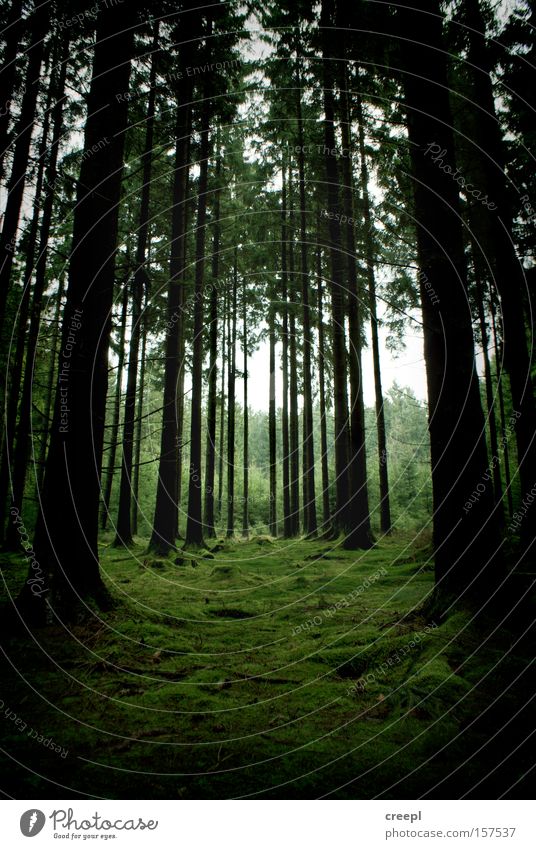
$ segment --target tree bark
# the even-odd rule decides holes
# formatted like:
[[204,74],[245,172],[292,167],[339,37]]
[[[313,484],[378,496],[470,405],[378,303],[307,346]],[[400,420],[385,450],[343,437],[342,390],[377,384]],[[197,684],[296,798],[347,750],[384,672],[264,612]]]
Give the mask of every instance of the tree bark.
[[373,225],[370,207],[368,170],[366,157],[363,114],[361,98],[357,97],[357,112],[360,158],[360,172],[363,207],[363,216],[369,304],[375,392],[375,398],[380,498],[380,526],[383,534],[390,534],[392,527],[389,487],[387,441],[381,371],[378,325],[374,256]]
[[202,482],[201,452],[203,339],[203,298],[208,177],[208,163],[211,149],[210,128],[209,124],[211,108],[207,90],[205,88],[201,127],[201,139],[198,210],[197,219],[195,280],[194,303],[194,327],[191,407],[189,485],[187,522],[185,546],[204,546],[201,480]]
[[[350,432],[349,479],[350,499],[347,506],[346,536],[343,547],[350,549],[361,548],[368,549],[374,544],[371,530],[368,494],[361,347],[362,324],[360,307],[361,295],[356,266],[356,251],[354,227],[353,184],[352,143],[350,129],[350,113],[347,94],[347,81],[343,64],[340,90],[342,155],[341,159],[343,208],[346,218],[347,276],[348,281],[347,300],[349,331],[349,367],[351,396],[350,401]],[[345,52],[343,38],[343,57]]]
[[204,511],[204,524],[206,536],[212,539],[215,535],[214,496],[217,412],[218,351],[218,302],[219,280],[219,259],[221,235],[220,206],[221,154],[219,148],[219,139],[217,139],[216,190],[214,201],[214,219],[213,242],[212,271],[212,286],[210,298],[209,335],[209,383],[207,405],[207,426],[205,474]]
[[290,488],[290,455],[289,426],[289,336],[288,285],[287,254],[287,242],[288,238],[287,225],[286,170],[286,164],[284,156],[281,171],[282,177],[281,241],[282,330],[282,420],[283,514],[284,525],[283,534],[286,539],[292,536],[293,527],[292,522]]
[[297,536],[300,531],[300,496],[299,473],[299,426],[298,403],[298,373],[297,348],[296,311],[294,249],[294,232],[292,186],[292,166],[289,159],[289,171],[288,188],[290,235],[288,232],[289,290],[290,301],[289,318],[289,364],[290,372],[289,391],[290,401],[289,434],[290,504],[291,536]]
[[327,533],[331,528],[331,514],[329,488],[329,477],[328,454],[326,401],[325,378],[325,343],[323,309],[322,262],[320,245],[316,249],[317,265],[317,289],[318,321],[317,325],[318,333],[318,356],[320,427],[321,455],[322,493],[323,516],[322,527],[323,533]]
[[144,290],[148,290],[150,281],[146,266],[149,224],[156,90],[159,26],[158,21],[154,26],[154,30],[147,111],[144,150],[142,157],[143,166],[141,195],[134,276],[132,286],[132,317],[122,440],[122,455],[117,525],[114,547],[127,546],[132,545],[132,468],[134,449],[134,440],[136,405],[136,393],[138,373],[142,307]]
[[128,91],[133,50],[133,28],[124,26],[124,14],[122,8],[110,7],[99,11],[84,139],[85,155],[82,160],[74,218],[67,298],[63,321],[58,384],[44,484],[44,492],[34,538],[34,555],[20,600],[41,603],[49,588],[48,574],[54,574],[55,600],[72,616],[77,602],[92,596],[99,603],[106,603],[107,595],[99,573],[98,534],[100,482],[108,373],[108,351],[113,294],[125,133],[128,125],[128,107],[122,96]]
[[181,99],[177,105],[176,129],[175,167],[173,189],[172,234],[170,253],[170,275],[167,311],[167,329],[165,347],[164,404],[156,501],[150,550],[165,557],[174,547],[178,528],[178,472],[177,453],[180,449],[176,409],[176,392],[180,393],[180,372],[184,370],[181,355],[181,343],[184,315],[184,268],[186,229],[186,211],[191,123],[192,82],[187,80],[181,91]]
[[236,369],[236,342],[237,302],[238,250],[235,246],[234,258],[233,283],[231,305],[231,319],[232,327],[228,329],[229,342],[228,363],[228,415],[227,438],[227,538],[233,537],[235,528],[234,523],[235,457],[235,391]]
[[122,296],[117,370],[108,451],[108,457],[106,473],[104,480],[100,520],[100,526],[102,530],[106,530],[108,520],[115,469],[115,463],[119,438],[120,411],[121,403],[123,370],[125,353],[125,343],[129,289],[125,281]]
[[[449,104],[440,10],[438,0],[404,0],[400,4],[399,30],[404,38],[404,88],[412,163],[424,337],[424,351],[427,373],[432,471],[436,588],[442,595],[459,597],[465,593],[481,603],[496,587],[501,571],[492,491],[485,483],[488,462],[485,439],[485,428],[475,364],[472,320],[468,304],[466,269],[457,184],[424,153],[432,138],[446,150],[453,150],[452,118]],[[414,33],[419,31],[419,43],[414,42]]]
[[44,52],[45,37],[49,27],[50,3],[42,3],[32,14],[32,21],[30,33],[30,46],[27,51],[28,59],[20,116],[16,128],[16,139],[2,230],[0,234],[0,338],[3,333],[5,310],[10,283],[20,215],[29,162],[29,156],[40,82],[40,75]]
[[304,138],[301,95],[301,77],[299,67],[300,58],[297,56],[297,94],[298,156],[299,195],[300,209],[301,273],[301,288],[303,335],[303,460],[303,517],[304,533],[308,536],[314,536],[317,531],[314,446],[311,364],[311,357],[313,346],[311,327],[309,299],[309,284],[305,179]]

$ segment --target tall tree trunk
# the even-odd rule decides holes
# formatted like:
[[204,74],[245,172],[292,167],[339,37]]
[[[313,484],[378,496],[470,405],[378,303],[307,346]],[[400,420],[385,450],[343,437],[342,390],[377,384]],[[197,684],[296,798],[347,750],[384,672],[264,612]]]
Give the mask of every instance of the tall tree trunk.
[[218,520],[221,525],[222,519],[223,486],[224,478],[224,456],[225,434],[225,403],[226,399],[225,388],[225,383],[227,371],[227,332],[226,334],[229,305],[229,296],[227,290],[224,293],[222,320],[222,341],[220,407],[219,458],[218,483],[218,503],[217,508]]
[[326,397],[325,382],[325,344],[323,308],[322,265],[321,250],[319,244],[316,249],[317,265],[317,289],[318,321],[317,325],[318,333],[318,367],[320,422],[321,461],[323,518],[322,525],[323,533],[327,533],[331,526],[331,514],[329,490],[328,444],[327,439]]
[[[471,226],[487,262],[491,264],[495,284],[500,295],[503,327],[505,364],[509,375],[513,407],[519,414],[515,427],[522,499],[529,495],[536,480],[536,412],[522,296],[525,285],[524,272],[512,241],[513,215],[507,192],[504,145],[497,116],[491,73],[492,62],[485,35],[485,26],[479,0],[465,0],[469,42],[468,65],[472,77],[473,101],[480,108],[471,116],[470,135],[476,149],[474,183],[497,205],[495,210],[481,203],[471,219]],[[520,530],[522,543],[527,548],[533,544],[536,533],[536,508],[534,499],[528,506]]]
[[211,538],[215,536],[215,520],[214,511],[215,495],[214,491],[215,475],[216,441],[217,409],[218,353],[218,302],[219,280],[219,258],[221,234],[220,207],[221,156],[218,137],[216,143],[217,158],[216,167],[216,191],[214,201],[214,219],[213,242],[212,271],[212,286],[210,298],[209,333],[209,383],[207,403],[207,428],[205,469],[204,524],[206,536]]
[[[31,436],[32,402],[32,390],[39,332],[46,281],[46,267],[53,208],[53,193],[49,190],[45,196],[39,239],[39,246],[34,283],[22,389],[19,410],[19,419],[17,427],[12,479],[13,504],[21,512],[26,479]],[[58,150],[62,132],[63,116],[63,104],[67,67],[68,43],[65,37],[54,59],[59,59],[56,78],[50,85],[45,110],[45,117],[39,155],[39,161],[36,185],[36,200],[28,247],[27,259],[25,301],[33,270],[37,237],[39,211],[41,205],[45,158],[48,145],[48,124],[50,104],[54,102],[52,113],[53,130],[46,175],[48,186],[56,178]],[[6,540],[9,548],[16,548],[18,535],[14,524],[10,523]]]
[[373,227],[368,186],[369,180],[365,146],[364,122],[361,98],[357,97],[357,112],[360,158],[360,177],[363,208],[363,217],[370,317],[375,393],[375,402],[379,471],[380,507],[380,526],[383,534],[389,534],[392,528],[389,487],[387,441],[381,371],[377,310],[376,283],[375,277]]
[[38,496],[40,497],[43,485],[46,456],[50,431],[50,424],[52,409],[54,381],[57,369],[58,349],[58,342],[60,334],[60,319],[62,303],[65,287],[65,276],[61,273],[59,282],[53,321],[53,327],[49,359],[49,364],[42,418],[43,422],[37,466],[36,484]]
[[[412,164],[424,334],[424,351],[427,373],[433,493],[436,585],[439,592],[458,597],[465,592],[481,603],[495,588],[500,573],[493,493],[484,483],[488,463],[485,439],[485,427],[475,363],[472,321],[468,303],[465,259],[457,184],[423,153],[432,138],[446,150],[453,150],[452,119],[449,102],[439,3],[435,0],[401,0],[398,31],[404,37],[404,86]],[[414,33],[419,31],[419,43],[414,41]]]
[[485,313],[484,289],[477,262],[473,261],[476,289],[476,297],[483,357],[484,363],[484,375],[488,416],[487,418],[490,436],[490,444],[493,461],[493,475],[495,499],[497,506],[497,515],[501,525],[504,525],[503,489],[499,458],[498,440],[494,396],[488,347],[489,343],[488,331]]
[[290,482],[290,461],[289,422],[289,328],[288,293],[287,248],[288,233],[287,228],[286,170],[286,162],[283,156],[282,170],[281,248],[282,322],[282,422],[283,512],[284,525],[283,534],[286,539],[292,536],[293,529],[291,511]]
[[233,282],[231,305],[231,328],[228,327],[229,346],[228,359],[228,414],[227,439],[227,537],[231,538],[234,534],[234,506],[235,462],[235,390],[236,368],[236,335],[237,313],[237,302],[238,250],[235,246],[234,257]]
[[[38,155],[38,163],[32,215],[25,242],[25,263],[23,281],[24,287],[19,307],[15,349],[14,356],[8,359],[9,388],[2,451],[2,465],[0,471],[0,531],[3,538],[7,507],[7,497],[10,481],[12,493],[12,502],[20,512],[22,505],[21,489],[24,490],[24,481],[26,476],[27,452],[25,452],[21,486],[20,450],[19,449],[19,463],[13,453],[14,446],[19,444],[21,428],[17,423],[17,410],[19,406],[19,392],[24,365],[24,387],[22,391],[21,411],[23,415],[28,402],[28,393],[31,389],[31,381],[34,367],[35,351],[28,340],[28,353],[24,361],[28,320],[32,295],[35,299],[35,285],[32,293],[32,284],[40,213],[45,161],[48,139],[51,93],[49,88]],[[6,531],[6,548],[18,547],[19,535],[14,524],[10,522]],[[26,433],[28,434],[29,416],[26,423]]]
[[181,357],[181,340],[183,331],[184,269],[186,230],[186,207],[189,164],[189,146],[190,142],[192,82],[187,80],[181,91],[181,99],[177,107],[175,162],[173,192],[172,235],[170,253],[170,275],[167,311],[167,329],[165,347],[164,403],[156,502],[150,548],[153,552],[165,556],[174,548],[178,526],[178,468],[177,457],[180,436],[177,425],[176,404],[176,391],[181,392],[177,385],[183,365]]
[[49,27],[50,3],[42,3],[32,14],[32,22],[30,32],[30,46],[27,51],[28,59],[20,116],[16,128],[16,139],[2,231],[0,235],[0,337],[2,336],[5,311],[10,281],[20,215],[29,162],[29,156],[40,82],[40,75],[44,52],[44,41]]
[[100,526],[102,530],[106,529],[109,516],[109,511],[115,471],[115,464],[118,444],[123,373],[125,350],[125,343],[129,289],[125,281],[122,296],[117,370],[111,421],[106,473],[103,486],[100,520]]
[[331,297],[335,438],[336,507],[332,520],[335,530],[346,534],[350,530],[351,522],[347,509],[350,495],[348,474],[350,435],[346,378],[347,368],[344,327],[344,293],[346,289],[344,278],[344,258],[341,235],[339,208],[339,177],[336,159],[330,152],[335,149],[333,77],[331,62],[335,53],[332,47],[331,28],[333,24],[333,9],[332,0],[322,0],[322,28],[324,123],[324,164],[327,186],[328,231],[331,266]]
[[289,170],[288,191],[290,231],[288,242],[289,279],[290,306],[289,313],[289,361],[290,375],[289,388],[290,402],[289,435],[290,501],[291,536],[297,536],[300,531],[300,497],[299,474],[299,426],[298,403],[298,378],[297,345],[295,281],[294,250],[294,233],[292,187],[292,166],[289,159]]
[[[349,549],[360,548],[370,548],[373,543],[370,521],[367,478],[364,410],[361,346],[362,323],[360,308],[361,296],[356,267],[353,196],[353,167],[351,155],[352,145],[350,129],[350,114],[347,92],[348,83],[344,65],[342,65],[342,78],[340,88],[342,160],[342,190],[343,206],[346,217],[346,236],[347,258],[349,341],[349,366],[351,395],[350,404],[350,435],[349,478],[350,500],[347,506],[347,532],[344,546]],[[343,38],[343,57],[345,52]]]
[[249,421],[248,398],[248,344],[247,321],[246,312],[247,308],[246,285],[246,279],[244,276],[243,285],[242,324],[243,324],[243,509],[242,536],[247,539],[249,535]]
[[159,26],[158,21],[154,26],[151,67],[149,79],[149,92],[146,119],[146,126],[144,150],[142,157],[143,166],[141,195],[134,276],[132,286],[132,316],[122,441],[122,457],[117,525],[114,546],[127,546],[132,544],[131,512],[132,508],[132,465],[133,459],[136,404],[136,393],[138,373],[142,307],[144,289],[148,290],[150,282],[146,266],[149,226],[155,108]]
[[275,373],[275,310],[272,302],[269,306],[269,494],[269,531],[272,536],[277,536],[277,463],[276,424],[276,396]]
[[125,27],[123,9],[113,6],[99,10],[83,150],[92,152],[83,156],[74,219],[66,307],[64,311],[57,394],[44,482],[44,493],[34,539],[35,554],[29,569],[30,577],[21,593],[21,600],[42,601],[49,588],[48,575],[53,572],[56,600],[72,615],[77,599],[92,597],[103,604],[107,595],[99,573],[98,529],[100,482],[108,373],[108,351],[113,294],[125,133],[128,125],[128,106],[119,96],[128,91],[133,50],[133,28]]
[[317,526],[314,457],[313,411],[312,392],[311,359],[313,344],[311,326],[309,300],[309,284],[305,180],[304,137],[301,96],[301,78],[299,66],[300,57],[297,57],[297,90],[298,162],[300,214],[301,264],[301,284],[303,339],[303,507],[304,534],[311,536],[316,534]]
[[5,40],[5,46],[2,58],[2,69],[0,78],[2,86],[2,108],[0,112],[0,185],[4,179],[4,163],[8,139],[12,100],[15,92],[17,73],[17,54],[19,49],[24,27],[24,22],[22,16],[22,0],[12,0],[3,35]]
[[494,348],[497,385],[497,390],[499,401],[499,409],[501,425],[501,442],[503,454],[506,491],[509,515],[511,520],[514,511],[513,502],[508,441],[502,374],[499,373],[500,362],[502,364],[502,350],[499,344],[497,329],[497,323],[495,307],[494,295],[493,291],[489,291]]
[[194,309],[194,328],[191,407],[189,487],[186,541],[187,546],[204,546],[202,507],[202,491],[201,446],[203,363],[203,297],[208,176],[208,162],[211,148],[210,131],[210,102],[207,89],[205,89],[201,125],[201,139],[198,210],[197,221]]
[[132,533],[133,537],[138,534],[139,498],[139,490],[140,468],[142,436],[142,427],[144,404],[147,341],[148,327],[148,318],[147,307],[148,299],[147,296],[142,318],[142,340],[138,392],[137,390],[138,400],[136,415],[136,430],[132,496],[132,509],[131,513]]

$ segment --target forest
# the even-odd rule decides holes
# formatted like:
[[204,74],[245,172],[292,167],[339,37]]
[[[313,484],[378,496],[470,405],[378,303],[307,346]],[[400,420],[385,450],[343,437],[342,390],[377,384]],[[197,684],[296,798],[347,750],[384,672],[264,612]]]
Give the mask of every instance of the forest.
[[536,441],[534,389],[536,10],[533,0],[316,0],[217,0],[204,6],[185,0],[4,0],[0,6],[0,374],[3,408],[0,455],[1,667],[0,721],[2,798],[305,799],[524,798],[533,779]]

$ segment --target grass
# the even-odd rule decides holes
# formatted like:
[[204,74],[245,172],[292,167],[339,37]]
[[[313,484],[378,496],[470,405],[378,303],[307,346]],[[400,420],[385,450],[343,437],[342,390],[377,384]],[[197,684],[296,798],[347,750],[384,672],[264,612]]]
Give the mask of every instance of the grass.
[[[522,795],[530,777],[521,778],[531,765],[529,745],[517,747],[532,728],[531,706],[523,707],[529,691],[530,646],[519,621],[502,625],[472,621],[470,612],[458,611],[443,621],[429,622],[420,612],[434,585],[427,543],[399,533],[368,552],[347,552],[332,542],[278,541],[263,537],[222,543],[212,559],[190,552],[180,561],[146,557],[147,542],[142,540],[129,552],[103,546],[101,564],[105,581],[118,603],[112,611],[73,627],[58,621],[26,638],[13,638],[6,643],[0,725],[4,748],[15,760],[5,757],[3,787],[16,798],[102,797],[107,798],[314,798],[327,795],[333,798],[457,798],[465,794],[479,798]],[[24,566],[8,559],[4,574],[9,591],[15,592],[24,578]]]

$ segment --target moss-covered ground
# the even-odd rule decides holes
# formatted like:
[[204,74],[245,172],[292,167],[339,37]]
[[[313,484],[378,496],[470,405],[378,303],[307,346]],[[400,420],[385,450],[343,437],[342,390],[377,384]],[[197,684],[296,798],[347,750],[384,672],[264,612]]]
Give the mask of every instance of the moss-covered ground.
[[[74,626],[57,621],[29,635],[5,640],[0,720],[4,751],[2,788],[16,798],[102,797],[107,798],[397,798],[522,797],[532,782],[534,712],[530,700],[534,690],[531,638],[526,607],[498,626],[497,616],[475,620],[469,611],[458,610],[433,621],[422,614],[434,585],[426,540],[395,534],[368,552],[345,552],[335,543],[316,541],[281,542],[264,537],[221,543],[211,559],[196,554],[182,561],[148,559],[144,539],[129,552],[102,545],[102,572],[117,603],[112,610]],[[3,573],[10,592],[16,592],[25,576],[23,564],[7,559]]]

